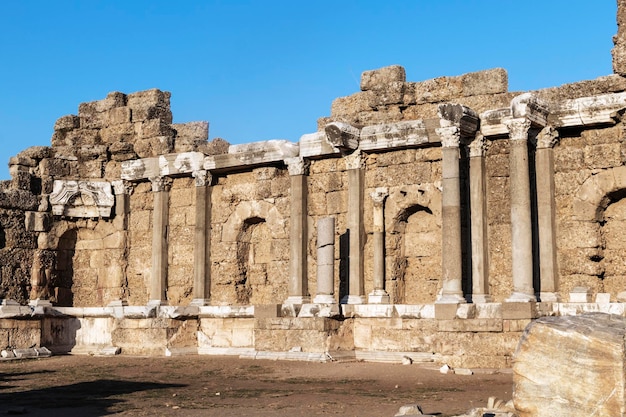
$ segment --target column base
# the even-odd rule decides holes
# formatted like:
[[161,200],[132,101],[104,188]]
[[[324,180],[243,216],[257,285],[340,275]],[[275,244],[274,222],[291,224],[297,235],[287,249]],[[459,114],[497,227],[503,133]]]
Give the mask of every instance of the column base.
[[289,296],[284,302],[283,304],[292,305],[300,305],[310,303],[310,297],[308,296]]
[[210,305],[210,299],[198,298],[197,299],[193,299],[190,304],[190,306],[196,306],[200,307],[202,306],[206,306]]
[[149,300],[147,304],[148,307],[152,307],[167,306],[168,304],[168,302],[164,300]]
[[539,298],[541,302],[560,302],[560,297],[558,293],[554,292],[540,292],[539,294]]
[[319,294],[314,297],[313,302],[315,304],[336,304],[336,302],[333,295],[325,294]]
[[365,296],[361,295],[350,295],[343,297],[341,301],[341,304],[364,304],[366,303]]
[[[52,303],[48,300],[37,299],[35,300],[30,300],[29,302],[29,306],[38,307],[52,307]],[[3,300],[2,305],[18,305],[20,304],[12,300]]]
[[474,294],[476,295],[472,295],[472,303],[489,303],[493,302],[493,300],[491,296],[487,294]]
[[435,303],[438,304],[460,304],[467,303],[467,301],[462,295],[458,294],[442,294],[440,295],[439,295]]
[[368,303],[371,304],[390,304],[390,297],[388,293],[384,290],[378,289],[379,290],[375,290],[368,295]]
[[536,298],[534,294],[528,294],[520,292],[513,292],[509,298],[505,299],[505,302],[535,302]]

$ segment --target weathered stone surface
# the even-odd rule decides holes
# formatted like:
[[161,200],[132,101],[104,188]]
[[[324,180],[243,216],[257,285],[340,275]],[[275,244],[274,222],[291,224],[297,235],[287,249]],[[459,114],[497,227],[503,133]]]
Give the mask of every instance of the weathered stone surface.
[[394,65],[375,70],[365,71],[361,76],[361,86],[360,84],[361,91],[376,90],[386,89],[391,83],[398,82],[406,82],[406,77],[405,70],[402,66]]
[[626,381],[624,373],[626,346],[623,339],[626,334],[626,320],[621,317],[600,313],[571,317],[548,317],[539,319],[530,324],[525,331],[515,353],[513,368],[514,374],[514,405],[520,416],[547,417],[586,415],[590,413],[608,416],[625,416],[626,400],[624,388]]
[[613,69],[614,73],[621,75],[626,75],[626,0],[617,0],[617,34],[613,37],[614,45],[612,52]]

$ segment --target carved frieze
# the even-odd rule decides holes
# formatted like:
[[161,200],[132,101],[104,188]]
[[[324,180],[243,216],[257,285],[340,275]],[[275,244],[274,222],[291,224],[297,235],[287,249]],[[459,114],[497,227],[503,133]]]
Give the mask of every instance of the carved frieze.
[[112,192],[112,188],[110,182],[100,181],[55,180],[53,186],[53,191],[50,196],[50,202],[52,206],[52,211],[54,215],[82,218],[110,217],[112,208],[115,200]]

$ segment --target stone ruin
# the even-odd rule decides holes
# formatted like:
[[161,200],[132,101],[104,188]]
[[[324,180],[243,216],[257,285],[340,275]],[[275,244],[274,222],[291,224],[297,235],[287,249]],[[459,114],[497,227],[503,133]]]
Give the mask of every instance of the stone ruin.
[[329,117],[320,118],[317,131],[303,135],[297,143],[277,139],[232,146],[222,139],[208,140],[208,122],[172,123],[169,93],[154,89],[130,94],[111,93],[104,100],[80,104],[77,115],[62,116],[55,124],[50,146],[30,147],[9,160],[11,180],[0,183],[0,344],[15,348],[44,346],[55,352],[165,355],[182,354],[234,354],[248,357],[317,360],[344,358],[384,361],[431,361],[466,367],[508,367],[521,334],[532,320],[546,316],[571,316],[594,311],[626,316],[626,266],[622,255],[626,247],[626,145],[623,115],[626,107],[626,1],[619,0],[613,75],[532,92],[508,92],[507,71],[498,69],[409,83],[399,65],[363,72],[359,93],[333,100]]

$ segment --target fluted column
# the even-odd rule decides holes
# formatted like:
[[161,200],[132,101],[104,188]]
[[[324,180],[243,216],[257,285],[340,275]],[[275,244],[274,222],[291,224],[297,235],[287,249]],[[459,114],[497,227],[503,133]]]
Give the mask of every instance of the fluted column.
[[477,303],[492,302],[489,293],[489,287],[488,276],[489,272],[488,243],[486,188],[485,155],[488,141],[480,133],[469,145],[469,168],[471,229],[472,287],[472,302]]
[[385,187],[380,187],[370,194],[373,201],[373,277],[374,290],[368,296],[368,303],[373,304],[388,304],[390,301],[390,296],[385,290],[384,286],[385,280],[385,263],[384,254],[385,238],[384,215],[384,202],[388,195],[388,189]]
[[460,168],[459,164],[460,156],[459,150],[461,133],[460,128],[456,126],[437,128],[437,134],[441,137],[442,149],[442,261],[443,284],[442,291],[437,303],[466,303],[462,289],[462,258],[461,225],[460,182]]
[[149,296],[149,305],[163,305],[167,304],[166,290],[167,286],[168,254],[168,234],[169,212],[169,190],[171,186],[171,179],[167,177],[154,177],[149,179],[152,183],[153,199],[153,227],[151,276]]
[[196,195],[195,206],[194,247],[194,277],[193,298],[191,305],[201,306],[208,305],[210,301],[211,271],[210,260],[211,224],[211,206],[212,174],[208,171],[202,170],[192,172],[194,178]]
[[533,285],[533,260],[530,185],[528,153],[528,131],[532,125],[528,118],[515,118],[504,121],[509,131],[510,148],[509,153],[509,164],[510,174],[509,178],[511,210],[512,244],[512,267],[513,291],[511,295],[506,301],[511,302],[528,302],[536,300]]
[[554,128],[547,126],[538,135],[535,155],[538,221],[540,265],[540,290],[539,295],[541,301],[559,301],[558,290],[558,278],[556,258],[556,235],[555,202],[554,157],[553,147],[558,143],[558,132]]
[[290,177],[291,185],[290,240],[290,274],[288,299],[284,302],[287,304],[299,304],[308,303],[310,299],[308,288],[307,257],[307,239],[308,233],[307,224],[307,198],[308,194],[307,187],[307,176],[309,162],[300,157],[285,159]]
[[364,260],[363,256],[364,242],[363,207],[364,178],[362,167],[362,154],[357,151],[344,158],[346,165],[348,180],[348,202],[347,223],[349,242],[348,295],[342,299],[342,303],[347,304],[363,304],[365,301],[364,288]]

